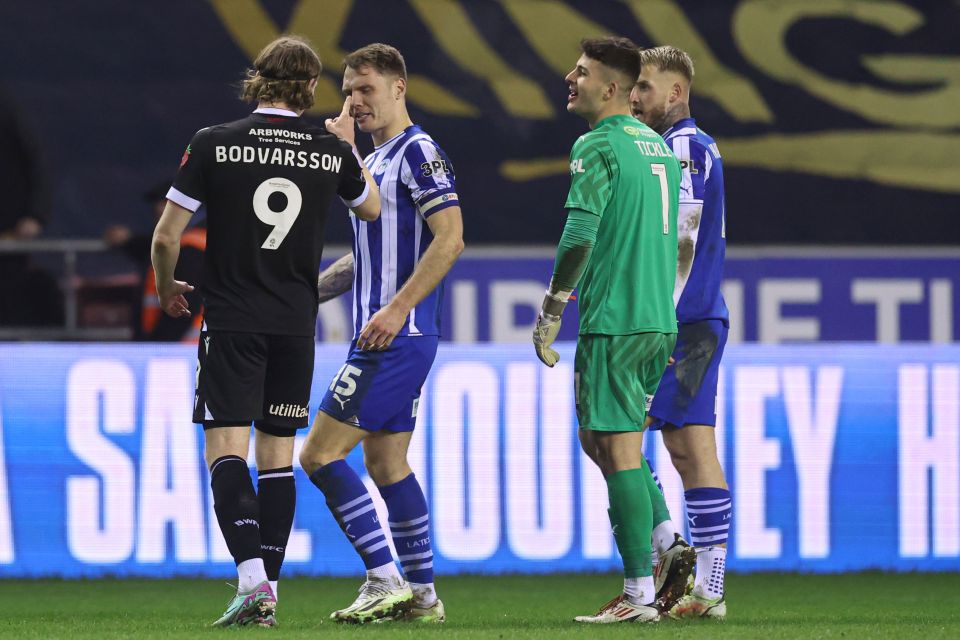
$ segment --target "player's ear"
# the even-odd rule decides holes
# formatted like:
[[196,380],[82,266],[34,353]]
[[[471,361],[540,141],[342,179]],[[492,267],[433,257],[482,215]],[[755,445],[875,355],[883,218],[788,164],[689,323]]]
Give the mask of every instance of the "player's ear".
[[609,100],[616,96],[619,90],[619,83],[615,80],[608,83],[604,91],[603,96],[603,100]]
[[399,99],[405,95],[406,89],[406,78],[398,77],[394,85],[394,91],[395,99]]
[[680,82],[674,82],[671,88],[669,97],[671,102],[675,102],[681,99],[684,93],[683,88]]

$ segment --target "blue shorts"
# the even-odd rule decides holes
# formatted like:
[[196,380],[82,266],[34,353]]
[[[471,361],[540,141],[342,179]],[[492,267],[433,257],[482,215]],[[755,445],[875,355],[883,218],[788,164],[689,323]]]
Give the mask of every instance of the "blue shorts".
[[678,325],[678,338],[673,354],[676,363],[667,367],[657,389],[649,414],[654,420],[649,428],[657,430],[669,425],[680,427],[690,424],[716,426],[716,404],[719,368],[728,333],[728,327],[723,320],[706,320]]
[[386,351],[363,351],[353,342],[345,362],[329,386],[318,409],[338,420],[372,432],[384,430],[394,432],[406,432],[414,430],[421,390],[435,358],[439,340],[437,336],[396,337]]

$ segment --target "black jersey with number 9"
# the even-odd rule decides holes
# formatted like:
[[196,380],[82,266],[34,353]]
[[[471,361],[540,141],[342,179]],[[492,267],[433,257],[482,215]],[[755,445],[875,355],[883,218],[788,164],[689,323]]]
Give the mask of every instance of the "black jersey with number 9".
[[369,193],[358,160],[347,143],[287,111],[258,110],[245,119],[202,129],[196,133],[182,158],[180,169],[167,198],[193,212],[203,203],[207,208],[208,237],[201,290],[207,329],[289,335],[314,335],[318,302],[317,283],[328,209],[335,194],[349,207],[360,205]]

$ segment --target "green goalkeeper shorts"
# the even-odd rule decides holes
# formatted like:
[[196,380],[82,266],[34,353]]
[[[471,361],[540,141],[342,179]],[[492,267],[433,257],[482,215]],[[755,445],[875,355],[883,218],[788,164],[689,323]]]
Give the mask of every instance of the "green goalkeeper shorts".
[[676,334],[642,333],[629,335],[612,335],[588,334],[579,336],[575,359],[575,392],[577,412],[580,428],[603,431],[642,431],[649,407],[676,341]]

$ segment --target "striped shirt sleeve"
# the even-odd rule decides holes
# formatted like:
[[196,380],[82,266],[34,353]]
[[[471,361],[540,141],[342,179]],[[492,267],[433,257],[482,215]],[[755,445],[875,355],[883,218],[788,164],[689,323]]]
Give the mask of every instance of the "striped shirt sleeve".
[[403,181],[409,190],[420,214],[424,219],[449,207],[460,206],[456,189],[454,169],[446,155],[436,143],[428,139],[415,141],[408,145],[404,151],[401,175]]

